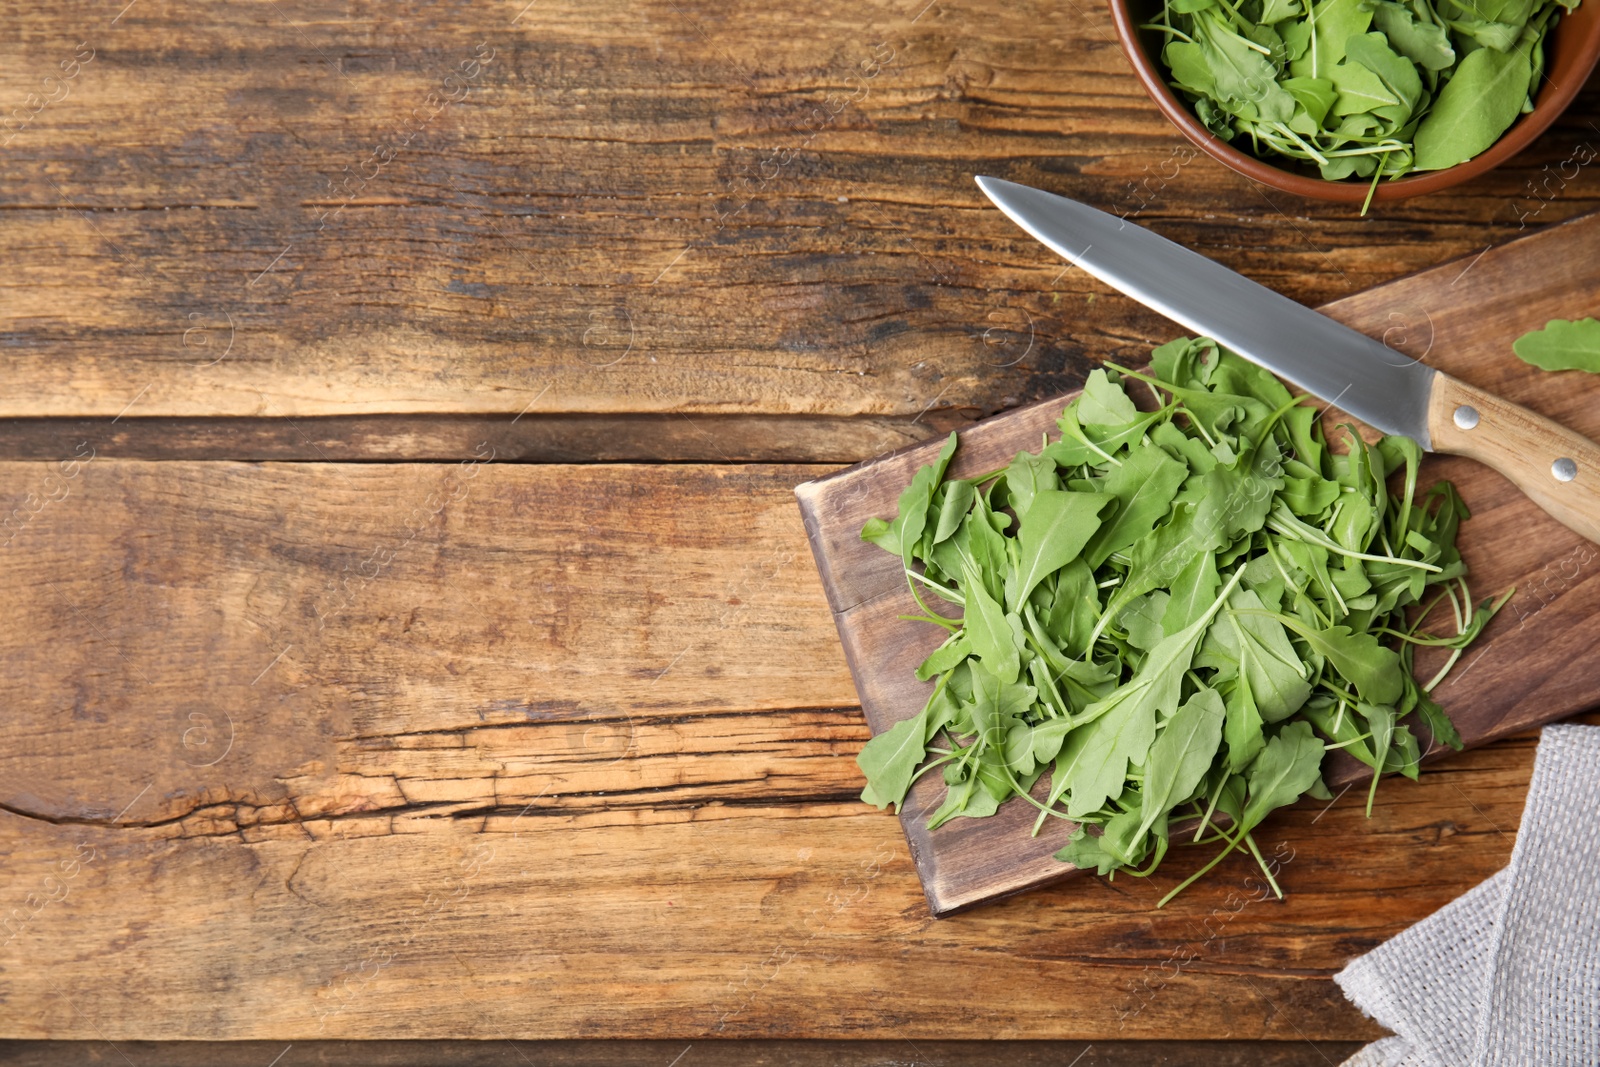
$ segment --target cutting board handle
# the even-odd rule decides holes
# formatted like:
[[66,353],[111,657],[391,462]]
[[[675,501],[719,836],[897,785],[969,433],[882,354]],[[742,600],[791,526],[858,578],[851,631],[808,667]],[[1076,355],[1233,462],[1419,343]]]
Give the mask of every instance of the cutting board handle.
[[1591,541],[1600,542],[1600,445],[1516,404],[1440,373],[1435,380],[1429,404],[1429,429],[1435,451],[1470,457],[1491,467],[1509,479],[1546,512]]

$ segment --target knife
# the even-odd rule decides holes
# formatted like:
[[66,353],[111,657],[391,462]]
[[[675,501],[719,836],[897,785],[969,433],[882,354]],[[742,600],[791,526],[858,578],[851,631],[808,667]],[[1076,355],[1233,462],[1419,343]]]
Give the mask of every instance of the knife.
[[1203,335],[1382,432],[1410,437],[1426,450],[1470,457],[1497,470],[1552,516],[1589,540],[1600,542],[1600,445],[1520,406],[1444,374],[1136,224],[1064,197],[1008,181],[979,175],[976,183],[995,205],[1033,237],[1091,275],[1194,332]]

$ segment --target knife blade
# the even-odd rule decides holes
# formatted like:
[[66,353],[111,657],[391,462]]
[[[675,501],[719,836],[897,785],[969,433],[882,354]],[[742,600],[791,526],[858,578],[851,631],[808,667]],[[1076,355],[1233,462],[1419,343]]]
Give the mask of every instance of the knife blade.
[[1110,286],[1385,433],[1411,437],[1425,449],[1470,457],[1497,469],[1552,516],[1591,541],[1600,542],[1600,445],[1509,401],[1450,377],[1132,222],[1057,195],[993,177],[979,176],[976,183],[998,208],[1040,242]]
[[1134,223],[1064,197],[1008,181],[980,175],[976,183],[996,206],[1036,239],[1098,279],[1192,331],[1207,337],[1385,433],[1410,436],[1426,449],[1432,448],[1427,415],[1436,370]]

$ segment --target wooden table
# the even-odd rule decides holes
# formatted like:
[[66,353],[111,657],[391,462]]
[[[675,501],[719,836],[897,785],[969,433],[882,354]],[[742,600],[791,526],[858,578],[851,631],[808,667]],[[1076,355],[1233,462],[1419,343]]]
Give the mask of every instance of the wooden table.
[[[1534,742],[1514,738],[1385,787],[1369,821],[1354,796],[1275,819],[1267,838],[1289,842],[1285,902],[1256,900],[1242,859],[1159,913],[1152,905],[1199,857],[1179,857],[1151,881],[1086,879],[943,921],[930,919],[895,819],[859,803],[855,754],[867,736],[790,491],[844,464],[1075,385],[1098,358],[1135,359],[1172,328],[1038,248],[981,199],[970,175],[991,172],[1122,211],[1304,302],[1321,303],[1598,206],[1594,90],[1514,165],[1449,194],[1356,214],[1257,188],[1187,148],[1139,90],[1097,4],[944,0],[807,6],[697,0],[480,2],[53,5],[27,0],[1,43],[0,485],[8,505],[0,611],[6,739],[0,747],[0,1036],[64,1043],[5,1047],[17,1062],[134,1061],[149,1041],[234,1041],[205,1062],[535,1063],[986,1062],[994,1053],[955,1041],[1016,1038],[1015,1062],[1323,1064],[1382,1032],[1342,1000],[1331,973],[1504,865],[1519,818]],[[358,1047],[337,1042],[391,1037],[495,1044]],[[145,1062],[188,1062],[194,1046],[160,1046]]]

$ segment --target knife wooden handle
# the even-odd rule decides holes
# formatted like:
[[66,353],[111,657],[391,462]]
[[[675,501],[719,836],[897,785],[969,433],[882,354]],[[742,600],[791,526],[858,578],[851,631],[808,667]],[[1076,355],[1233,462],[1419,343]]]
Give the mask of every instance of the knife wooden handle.
[[1439,372],[1431,392],[1428,420],[1434,451],[1470,457],[1500,472],[1550,515],[1591,541],[1600,542],[1600,445],[1518,405]]

